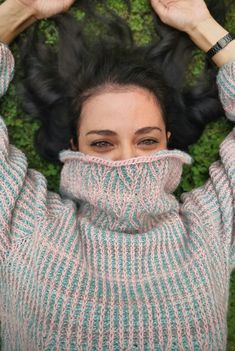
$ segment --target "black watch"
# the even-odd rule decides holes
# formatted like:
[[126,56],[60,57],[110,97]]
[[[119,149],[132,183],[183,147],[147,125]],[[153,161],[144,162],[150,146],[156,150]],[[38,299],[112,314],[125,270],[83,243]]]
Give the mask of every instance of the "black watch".
[[235,36],[232,34],[229,33],[222,38],[210,49],[209,50],[206,54],[209,59],[210,59],[221,50],[226,47],[229,43],[235,39]]

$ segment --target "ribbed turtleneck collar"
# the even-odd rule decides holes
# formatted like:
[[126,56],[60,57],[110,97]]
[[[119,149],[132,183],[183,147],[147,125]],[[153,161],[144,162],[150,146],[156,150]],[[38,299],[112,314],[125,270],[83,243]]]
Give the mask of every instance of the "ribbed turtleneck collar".
[[180,182],[183,163],[190,164],[192,160],[188,154],[177,150],[162,150],[149,155],[121,161],[112,161],[97,157],[86,155],[80,152],[66,151],[61,152],[60,158],[64,165],[61,174],[60,192],[63,196],[71,198],[79,203],[79,215],[87,217],[92,224],[100,228],[129,234],[143,233],[152,229],[157,224],[161,217],[167,213],[174,211],[178,211],[178,203],[172,194]]

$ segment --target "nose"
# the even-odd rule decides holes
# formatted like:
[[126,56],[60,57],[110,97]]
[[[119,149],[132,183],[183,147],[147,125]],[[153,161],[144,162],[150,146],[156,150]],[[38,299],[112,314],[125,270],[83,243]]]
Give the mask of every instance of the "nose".
[[135,150],[130,146],[125,146],[121,148],[120,147],[120,151],[119,149],[116,156],[116,160],[125,160],[136,157],[138,156]]

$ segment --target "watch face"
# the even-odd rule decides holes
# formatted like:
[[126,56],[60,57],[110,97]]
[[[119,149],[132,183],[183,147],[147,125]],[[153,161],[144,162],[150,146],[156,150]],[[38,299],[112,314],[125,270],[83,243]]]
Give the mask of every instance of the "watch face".
[[230,42],[232,38],[231,37],[229,34],[227,35],[223,38],[218,41],[218,46],[219,44],[220,48],[224,48],[226,45],[226,44]]
[[207,57],[210,59],[222,49],[226,47],[227,45],[228,44],[235,39],[235,36],[232,34],[228,33],[215,44],[207,53]]

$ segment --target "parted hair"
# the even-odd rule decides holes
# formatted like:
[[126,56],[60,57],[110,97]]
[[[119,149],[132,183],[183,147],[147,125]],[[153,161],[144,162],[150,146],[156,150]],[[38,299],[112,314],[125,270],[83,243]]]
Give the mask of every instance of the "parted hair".
[[[140,45],[134,41],[132,32],[126,21],[110,10],[103,16],[96,11],[93,0],[84,2],[80,0],[79,4],[89,17],[89,22],[93,19],[101,23],[103,28],[97,35],[86,30],[86,21],[79,21],[70,14],[57,15],[52,18],[58,29],[58,42],[55,48],[45,44],[45,39],[39,32],[36,24],[22,44],[21,57],[24,77],[21,92],[23,107],[30,116],[40,121],[40,126],[35,135],[35,145],[37,150],[43,158],[55,162],[59,162],[59,152],[70,147],[71,137],[76,144],[81,107],[84,101],[98,89],[108,85],[135,85],[145,88],[154,94],[161,108],[167,131],[172,132],[167,148],[187,151],[189,145],[195,143],[201,135],[207,123],[217,119],[223,115],[223,109],[218,97],[218,93],[216,81],[217,68],[209,62],[205,61],[205,67],[200,77],[192,84],[186,79],[189,66],[192,60],[195,47],[187,35],[164,24],[160,20],[153,12],[155,30],[151,42],[145,45]],[[223,25],[225,18],[225,3],[220,0],[215,0],[210,2],[208,6],[215,18]],[[126,2],[131,12],[130,3]]]

